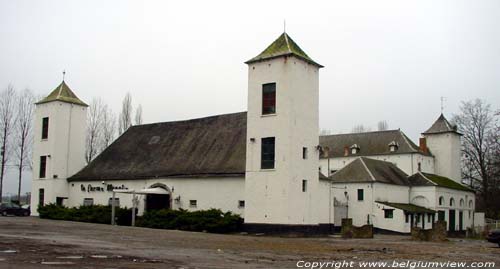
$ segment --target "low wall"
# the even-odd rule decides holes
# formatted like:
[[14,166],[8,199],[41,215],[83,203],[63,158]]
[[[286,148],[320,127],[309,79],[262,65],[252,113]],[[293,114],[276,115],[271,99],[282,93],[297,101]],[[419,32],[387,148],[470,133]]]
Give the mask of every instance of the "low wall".
[[425,241],[446,241],[447,239],[447,229],[446,231],[447,223],[444,221],[438,221],[433,224],[433,228],[428,230],[423,230],[422,228],[418,227],[412,227],[411,232],[412,239],[416,240]]
[[350,219],[342,219],[342,225],[341,232],[342,238],[373,238],[373,225],[364,225],[360,227],[354,226],[352,223],[352,219],[348,218]]

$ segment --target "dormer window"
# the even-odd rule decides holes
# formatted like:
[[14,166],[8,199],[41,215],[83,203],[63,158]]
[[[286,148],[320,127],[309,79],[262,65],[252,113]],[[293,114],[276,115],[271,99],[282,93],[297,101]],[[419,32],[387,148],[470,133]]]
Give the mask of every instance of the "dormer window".
[[351,153],[354,154],[358,154],[360,150],[360,148],[357,144],[353,144],[350,148],[351,149]]
[[389,146],[390,153],[391,152],[396,152],[398,150],[399,146],[397,142],[393,141],[391,142],[390,142],[388,146]]

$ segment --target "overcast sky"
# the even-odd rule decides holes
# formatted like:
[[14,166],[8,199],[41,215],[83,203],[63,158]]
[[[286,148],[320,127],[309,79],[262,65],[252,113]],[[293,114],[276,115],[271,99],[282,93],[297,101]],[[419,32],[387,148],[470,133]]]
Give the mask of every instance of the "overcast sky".
[[[61,82],[62,71],[66,70],[66,82],[82,100],[88,102],[98,95],[117,112],[127,91],[132,94],[134,106],[142,103],[145,122],[172,121],[246,110],[247,67],[243,62],[257,55],[283,32],[283,21],[286,20],[286,31],[312,59],[325,66],[320,73],[320,127],[335,132],[350,132],[354,125],[362,124],[375,130],[378,121],[386,120],[391,129],[400,128],[416,142],[419,136],[440,115],[440,96],[446,97],[445,116],[457,113],[461,101],[482,97],[495,108],[500,108],[500,1],[493,0],[447,1],[381,1],[209,1],[20,1],[0,0],[0,87],[5,88],[10,82],[18,89],[29,88],[45,96]],[[16,192],[15,174],[5,181],[7,192]],[[30,191],[30,184],[25,184],[24,191]]]

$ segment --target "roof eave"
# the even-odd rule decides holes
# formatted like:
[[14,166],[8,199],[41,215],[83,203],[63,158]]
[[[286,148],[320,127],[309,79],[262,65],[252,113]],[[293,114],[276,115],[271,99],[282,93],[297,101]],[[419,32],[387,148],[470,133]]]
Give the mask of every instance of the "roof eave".
[[260,58],[256,57],[244,62],[246,64],[250,64],[258,62],[261,62],[278,58],[283,57],[293,56],[306,62],[315,66],[319,68],[323,68],[324,66],[312,60],[292,52],[288,52],[286,53],[280,54],[264,57]]

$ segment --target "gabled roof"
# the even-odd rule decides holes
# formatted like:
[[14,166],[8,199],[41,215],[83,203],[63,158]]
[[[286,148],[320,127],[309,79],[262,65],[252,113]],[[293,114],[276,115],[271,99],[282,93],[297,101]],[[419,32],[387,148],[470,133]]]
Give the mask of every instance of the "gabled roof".
[[60,85],[55,88],[49,95],[40,101],[35,104],[39,104],[46,103],[54,101],[58,101],[75,104],[84,106],[88,106],[87,104],[80,100],[68,86],[65,82],[64,80],[63,80]]
[[287,33],[283,33],[270,45],[262,52],[257,56],[251,59],[246,62],[247,64],[251,63],[279,57],[284,56],[288,56],[292,55],[301,59],[311,64],[318,66],[319,68],[324,67],[317,63],[310,58],[293,40]]
[[412,186],[435,186],[453,189],[459,190],[463,191],[474,192],[473,190],[466,186],[446,177],[428,173],[419,172],[407,178]]
[[412,204],[396,203],[389,202],[375,201],[378,203],[402,210],[411,213],[435,213],[436,211],[427,208]]
[[191,120],[159,123],[132,126],[88,165],[76,174],[67,181],[86,180],[137,179],[165,177],[240,177],[245,175],[246,145],[246,112],[221,115]]
[[428,130],[422,133],[423,134],[435,134],[453,132],[461,135],[457,130],[456,126],[451,124],[445,117],[442,113],[439,117],[432,125]]
[[360,157],[350,163],[336,172],[331,176],[331,180],[335,183],[353,183],[372,182],[376,182],[399,185],[408,185],[407,176],[404,172],[392,163],[368,158],[364,157]]
[[[425,155],[430,155],[430,153],[421,151],[418,146],[414,143],[400,130],[387,130],[383,131],[367,132],[359,133],[341,134],[321,136],[319,138],[320,144],[324,150],[321,158],[327,158],[324,148],[328,147],[328,157],[360,156],[381,155],[387,155],[407,153],[419,153]],[[358,153],[354,154],[349,150],[347,151],[347,155],[345,155],[345,147],[349,148],[354,145],[357,145],[359,149]],[[394,142],[398,145],[397,150],[393,152],[390,151],[389,145]]]

